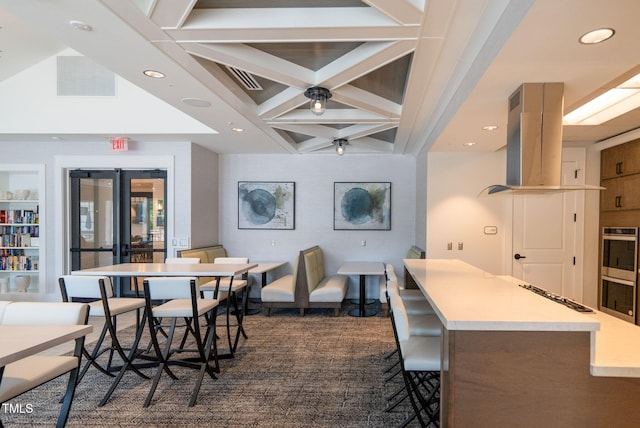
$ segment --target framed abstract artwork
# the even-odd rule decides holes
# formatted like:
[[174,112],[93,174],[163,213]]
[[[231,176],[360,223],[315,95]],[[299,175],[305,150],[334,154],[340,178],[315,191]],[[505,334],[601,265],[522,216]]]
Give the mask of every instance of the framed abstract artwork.
[[391,182],[334,182],[334,230],[391,230]]
[[262,182],[240,181],[238,185],[238,229],[286,229],[291,230],[295,228],[295,182]]

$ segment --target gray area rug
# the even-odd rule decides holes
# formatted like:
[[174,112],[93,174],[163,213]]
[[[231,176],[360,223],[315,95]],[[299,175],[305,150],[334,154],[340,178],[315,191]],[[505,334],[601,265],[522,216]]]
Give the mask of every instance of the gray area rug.
[[[151,382],[143,379],[131,372],[126,374],[109,402],[103,407],[96,407],[112,380],[92,367],[78,387],[67,426],[166,427],[389,427],[398,426],[411,412],[408,401],[391,412],[385,412],[387,396],[402,386],[400,375],[386,383],[384,371],[391,363],[384,358],[395,346],[390,319],[381,315],[365,318],[349,317],[345,311],[353,306],[346,302],[340,316],[336,317],[329,311],[313,309],[302,318],[293,310],[277,310],[270,318],[260,314],[246,317],[245,326],[249,338],[241,341],[234,359],[221,360],[221,371],[216,380],[205,376],[195,407],[187,407],[196,371],[176,367],[177,381],[163,375],[150,407],[145,410],[142,406]],[[0,408],[0,418],[6,427],[55,425],[66,380],[66,376],[12,400],[15,409],[22,405],[23,413],[8,412]],[[133,327],[120,334],[124,344],[132,343]],[[145,369],[145,373],[152,375],[154,369]]]

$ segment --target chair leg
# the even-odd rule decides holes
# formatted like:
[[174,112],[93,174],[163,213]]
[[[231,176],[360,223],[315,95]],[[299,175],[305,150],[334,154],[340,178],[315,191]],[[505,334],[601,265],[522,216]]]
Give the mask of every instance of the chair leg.
[[84,366],[80,372],[77,378],[78,384],[84,376],[88,370],[90,366],[94,366],[100,371],[108,376],[113,377],[114,375],[109,372],[109,371],[98,364],[96,360],[100,355],[109,349],[100,349],[105,338],[106,334],[108,330],[108,326],[106,322],[104,323],[101,333],[91,353],[84,346],[82,352],[87,360]]
[[[142,318],[137,324],[137,330],[136,335],[128,356],[120,355],[123,360],[123,364],[118,374],[112,383],[110,388],[98,405],[98,407],[104,406],[112,394],[115,390],[126,371],[131,367],[134,371],[137,374],[145,379],[149,379],[149,377],[139,371],[133,364],[133,360],[138,350],[139,343],[141,339],[144,329],[146,317],[146,313],[143,313]],[[122,349],[118,342],[119,349]]]
[[174,333],[176,324],[176,318],[172,318],[170,330],[167,334],[167,339],[164,351],[161,350],[157,338],[156,328],[150,320],[150,326],[153,346],[156,351],[158,362],[158,367],[148,394],[143,405],[145,408],[149,406],[160,379],[161,375],[163,371],[167,372],[172,378],[177,379],[177,378],[171,371],[168,366],[167,362],[169,355],[170,348]]
[[70,372],[66,391],[62,401],[62,405],[56,426],[58,428],[63,428],[66,424],[69,414],[71,406],[75,393],[76,387],[79,381],[79,377],[81,358],[84,348],[85,336],[75,340],[75,350],[74,355],[77,355],[79,365]]
[[[197,379],[193,389],[189,403],[189,407],[194,406],[206,371],[212,379],[216,379],[214,371],[220,372],[219,371],[217,356],[217,348],[213,343],[215,340],[215,317],[211,320],[207,319],[207,326],[204,344],[199,333],[199,329],[195,329],[194,333],[201,361],[201,365]],[[212,344],[213,346],[213,356],[215,363],[214,370],[212,370],[209,364],[212,354]]]

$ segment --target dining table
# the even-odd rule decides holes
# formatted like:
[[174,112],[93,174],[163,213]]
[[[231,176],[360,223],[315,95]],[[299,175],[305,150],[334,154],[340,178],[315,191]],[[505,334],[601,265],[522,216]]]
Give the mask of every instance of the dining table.
[[376,311],[373,309],[368,309],[365,307],[366,303],[366,276],[379,276],[385,274],[384,263],[380,262],[366,261],[345,261],[340,267],[337,272],[338,274],[347,275],[359,275],[359,294],[358,307],[349,311],[348,314],[357,317],[366,317],[375,315]]
[[135,277],[189,276],[200,277],[231,277],[246,273],[251,269],[257,267],[257,263],[222,264],[210,263],[196,263],[192,264],[184,263],[121,263],[117,264],[75,270],[70,273],[73,275],[95,275],[102,276]]

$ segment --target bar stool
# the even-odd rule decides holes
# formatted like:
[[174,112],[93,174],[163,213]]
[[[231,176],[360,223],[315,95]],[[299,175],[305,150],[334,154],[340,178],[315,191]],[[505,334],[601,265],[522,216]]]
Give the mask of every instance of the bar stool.
[[416,336],[410,334],[409,320],[401,298],[396,295],[391,295],[389,300],[393,330],[398,352],[404,382],[407,394],[415,413],[402,423],[403,428],[416,417],[422,426],[434,425],[439,427],[439,385],[441,364],[440,355],[440,338],[435,336]]
[[[227,336],[230,353],[230,357],[234,356],[241,334],[246,340],[248,337],[242,324],[247,303],[248,290],[251,279],[247,274],[231,277],[220,277],[199,286],[201,293],[210,293],[220,302],[225,302],[226,310],[226,320]],[[247,264],[250,260],[245,257],[218,257],[214,259],[214,264]],[[231,326],[230,317],[232,313],[235,314],[237,330],[233,342],[231,336]],[[238,294],[242,292],[242,302],[238,305]],[[233,306],[233,313],[230,307],[231,303]]]
[[[145,303],[144,298],[114,297],[113,287],[110,278],[105,276],[62,275],[58,280],[63,302],[78,301],[89,301],[89,317],[104,317],[104,324],[100,335],[91,353],[83,346],[83,354],[87,360],[78,377],[78,384],[91,365],[106,375],[113,377],[112,370],[113,355],[117,353],[123,362],[123,366],[132,369],[140,378],[149,379],[146,375],[141,372],[131,363],[139,342],[142,331],[140,325],[144,324],[144,318],[140,323],[130,353],[126,353],[117,336],[117,317],[128,313],[144,309]],[[102,367],[97,361],[98,357],[109,351],[106,367]],[[110,346],[102,347],[108,331],[111,341]]]
[[[175,365],[196,369],[198,373],[189,402],[189,407],[194,406],[205,372],[213,379],[217,378],[215,374],[219,372],[216,337],[216,316],[218,301],[214,299],[202,299],[196,284],[197,279],[193,277],[152,277],[143,279],[145,298],[145,310],[147,315],[152,344],[157,357],[158,365],[151,387],[144,403],[144,407],[149,407],[163,371],[173,379],[178,379],[168,366]],[[182,342],[178,347],[171,346],[177,328],[185,327],[192,336],[195,342],[195,348],[185,348]],[[158,331],[166,320],[170,320],[166,340],[162,349],[158,337]],[[201,331],[200,322],[201,317],[205,320],[206,328],[203,336]],[[195,353],[197,357],[175,357],[184,353]],[[152,301],[165,301],[161,305],[153,306]],[[185,325],[178,325],[179,319],[185,319]]]
[[[442,325],[439,319],[431,307],[422,313],[407,313],[405,302],[400,296],[400,291],[396,283],[391,282],[387,289],[387,299],[393,297],[399,300],[395,303],[401,305],[402,309],[405,313],[407,318],[409,329],[409,335],[414,336],[441,337]],[[387,407],[386,412],[390,411],[395,408],[408,397],[406,388],[402,387],[389,395],[388,401],[395,400]],[[384,380],[388,382],[397,376],[403,371],[399,368]],[[400,365],[399,360],[389,368],[385,373],[390,373],[396,367]],[[390,300],[388,305],[392,306]]]

